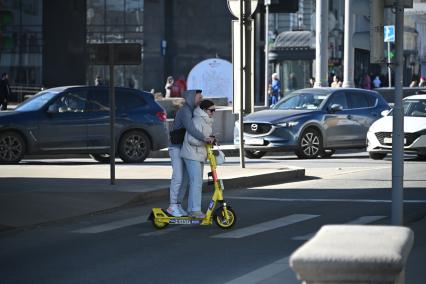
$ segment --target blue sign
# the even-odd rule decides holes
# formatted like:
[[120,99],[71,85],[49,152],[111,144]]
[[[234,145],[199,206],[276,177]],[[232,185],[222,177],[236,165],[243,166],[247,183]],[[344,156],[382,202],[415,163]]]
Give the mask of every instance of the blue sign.
[[395,27],[394,25],[390,25],[388,26],[384,26],[384,42],[395,42]]

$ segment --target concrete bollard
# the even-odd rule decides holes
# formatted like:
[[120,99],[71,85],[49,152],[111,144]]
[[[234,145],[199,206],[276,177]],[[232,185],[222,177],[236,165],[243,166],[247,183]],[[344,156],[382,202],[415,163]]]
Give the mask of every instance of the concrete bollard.
[[407,227],[389,226],[351,225],[328,225],[322,227],[314,237],[295,251],[290,258],[290,265],[301,282],[307,284],[326,284],[349,283],[354,284],[359,283],[404,284],[404,267],[414,241],[414,233]]

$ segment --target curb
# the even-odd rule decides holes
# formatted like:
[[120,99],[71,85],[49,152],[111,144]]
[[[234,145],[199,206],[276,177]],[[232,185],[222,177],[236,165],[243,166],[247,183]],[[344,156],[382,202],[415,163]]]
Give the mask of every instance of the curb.
[[[305,178],[305,168],[288,168],[290,169],[279,170],[276,172],[264,174],[234,178],[223,179],[225,191],[234,190],[243,188],[267,186],[270,185],[296,181]],[[141,193],[122,205],[122,206],[139,203],[144,203],[162,200],[169,197],[169,187]],[[205,182],[203,184],[203,192],[213,192],[214,188]]]

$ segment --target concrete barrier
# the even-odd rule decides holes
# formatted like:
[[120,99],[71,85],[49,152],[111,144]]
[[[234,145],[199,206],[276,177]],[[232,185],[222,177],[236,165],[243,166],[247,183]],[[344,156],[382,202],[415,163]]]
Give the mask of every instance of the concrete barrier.
[[322,227],[314,237],[294,252],[290,258],[290,265],[300,281],[306,284],[336,283],[379,283],[383,284],[387,283],[404,284],[404,267],[414,241],[414,234],[409,228],[393,226],[339,225],[328,225]]

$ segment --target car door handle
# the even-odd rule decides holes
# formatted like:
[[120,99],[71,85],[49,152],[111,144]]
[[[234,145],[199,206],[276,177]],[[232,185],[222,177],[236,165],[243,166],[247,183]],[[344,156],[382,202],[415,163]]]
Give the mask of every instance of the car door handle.
[[348,119],[352,119],[354,117],[351,115],[347,115],[347,117]]
[[119,115],[119,117],[126,118],[128,117],[128,114],[126,113],[122,113],[124,114]]

